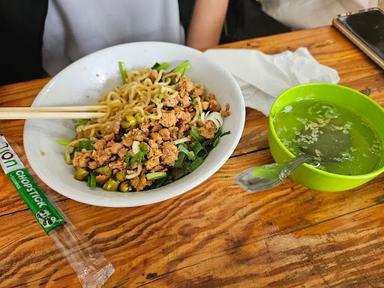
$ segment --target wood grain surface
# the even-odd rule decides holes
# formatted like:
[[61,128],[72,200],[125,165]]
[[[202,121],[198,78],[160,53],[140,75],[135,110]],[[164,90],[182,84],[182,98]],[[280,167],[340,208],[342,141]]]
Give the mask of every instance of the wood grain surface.
[[[93,207],[70,200],[56,193],[40,182],[42,186],[84,236],[113,263],[116,271],[104,287],[327,287],[384,287],[384,175],[357,189],[338,193],[321,193],[310,190],[288,179],[280,187],[254,195],[246,193],[233,183],[233,177],[239,172],[254,165],[269,163],[273,161],[268,149],[267,136],[267,118],[255,110],[247,109],[247,121],[242,138],[235,152],[225,165],[214,176],[198,187],[180,196],[167,201],[143,207],[118,209]],[[80,287],[77,277],[62,255],[56,250],[50,238],[46,236],[4,174],[0,174],[0,287]],[[256,49],[271,54],[306,46],[319,62],[334,68],[339,72],[342,84],[364,92],[384,106],[384,73],[339,33],[331,27],[322,27],[228,44],[221,47]],[[0,106],[14,106],[29,105],[49,79],[42,79],[0,87]],[[22,145],[23,121],[0,121],[0,132],[20,147],[20,153],[24,155]]]

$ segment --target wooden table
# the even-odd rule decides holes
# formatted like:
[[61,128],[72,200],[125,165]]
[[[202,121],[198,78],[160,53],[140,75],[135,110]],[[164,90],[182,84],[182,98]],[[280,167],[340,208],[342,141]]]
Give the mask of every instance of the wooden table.
[[[143,207],[120,209],[94,207],[75,202],[52,191],[42,184],[45,189],[77,227],[114,265],[116,272],[107,283],[106,287],[338,287],[384,287],[384,176],[380,177],[358,189],[339,193],[321,193],[310,190],[288,179],[279,187],[262,193],[248,194],[233,183],[233,177],[247,167],[273,162],[267,144],[267,118],[257,111],[247,110],[246,126],[240,143],[231,158],[213,177],[195,189],[171,200]],[[76,275],[36,222],[6,177],[0,174],[0,287],[80,287]],[[384,73],[348,41],[333,28],[325,27],[233,43],[222,46],[255,49],[271,54],[306,46],[319,62],[337,69],[341,77],[340,83],[362,91],[384,106]],[[30,105],[36,95],[49,79],[43,79],[0,87],[0,106]],[[22,147],[23,121],[1,121],[0,131]]]

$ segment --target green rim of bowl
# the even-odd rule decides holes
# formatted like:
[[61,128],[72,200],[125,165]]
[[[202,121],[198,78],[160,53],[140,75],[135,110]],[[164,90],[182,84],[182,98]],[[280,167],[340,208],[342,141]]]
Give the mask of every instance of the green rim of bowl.
[[[384,114],[384,108],[375,101],[369,97],[362,93],[356,90],[342,85],[329,83],[308,83],[299,85],[289,88],[279,95],[275,100],[271,108],[271,113],[275,109],[277,109],[276,105],[278,101],[278,98],[282,97],[286,94],[295,89],[299,87],[310,86],[335,86],[343,90],[346,90],[358,94],[362,97],[369,101],[382,111]],[[303,166],[315,172],[325,176],[342,179],[359,179],[371,177],[374,177],[384,172],[384,166],[369,173],[357,175],[348,175],[336,174],[332,173],[316,168],[304,162]],[[286,153],[292,158],[297,157],[293,153],[288,150],[280,140],[276,133],[275,128],[273,124],[273,117],[269,116],[269,127],[270,131],[278,144],[282,150]]]

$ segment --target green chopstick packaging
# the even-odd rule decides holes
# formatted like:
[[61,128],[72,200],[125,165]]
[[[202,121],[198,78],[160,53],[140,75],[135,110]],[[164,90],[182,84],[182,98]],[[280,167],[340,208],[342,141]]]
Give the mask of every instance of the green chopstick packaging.
[[0,164],[5,174],[10,180],[28,207],[32,212],[39,224],[55,243],[57,248],[62,252],[76,273],[83,287],[100,287],[104,284],[114,271],[112,264],[107,261],[105,257],[101,255],[92,249],[89,243],[78,236],[72,223],[65,219],[63,215],[47,197],[39,185],[34,180],[4,136],[0,135]]

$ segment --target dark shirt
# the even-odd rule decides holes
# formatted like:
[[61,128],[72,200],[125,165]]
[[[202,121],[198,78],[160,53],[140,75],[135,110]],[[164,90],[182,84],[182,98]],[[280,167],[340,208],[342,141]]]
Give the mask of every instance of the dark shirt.
[[41,50],[45,19],[47,12],[48,4],[48,0],[0,0],[0,65],[0,85],[9,83],[22,81],[42,77],[46,75],[42,67],[42,54]]

